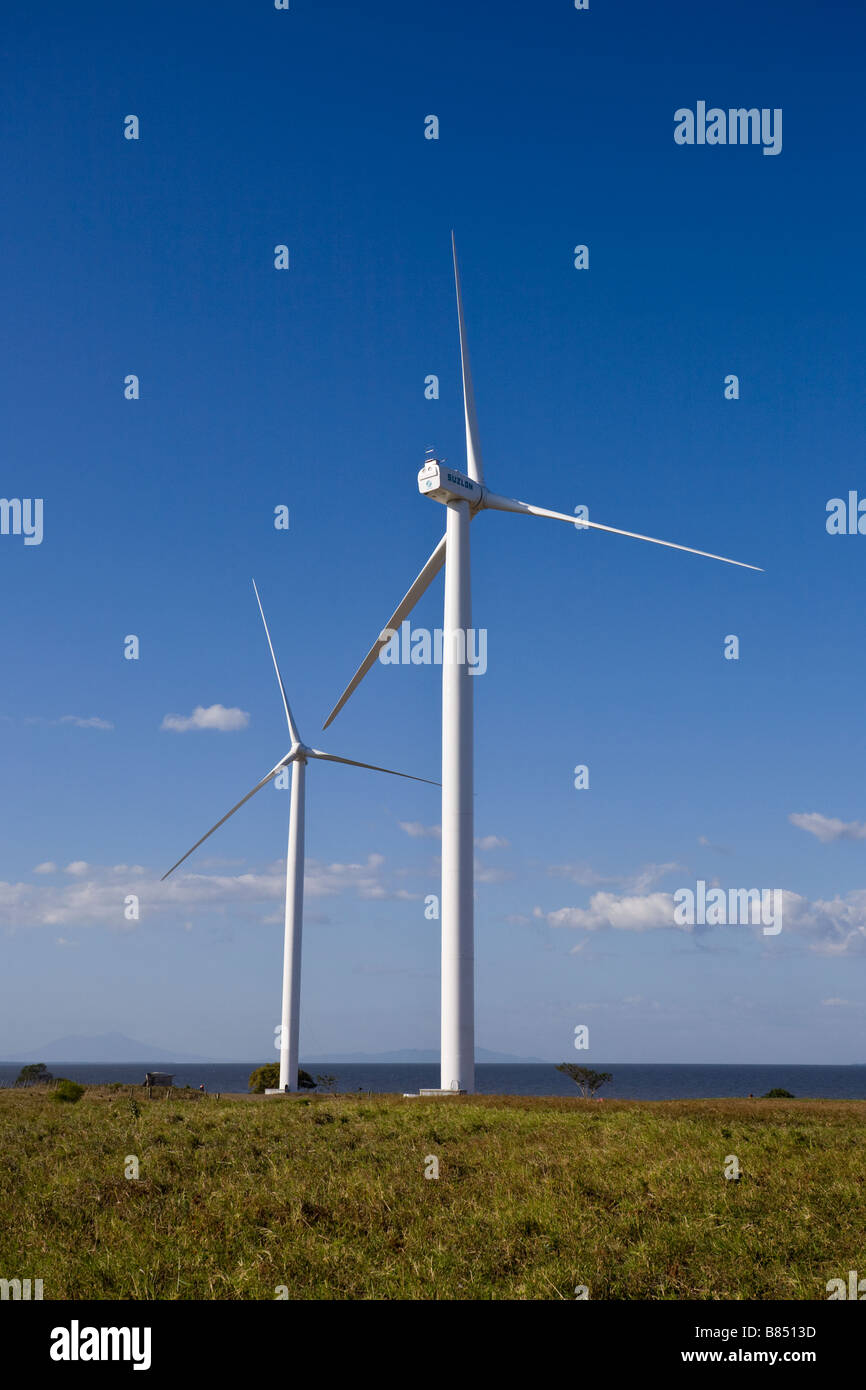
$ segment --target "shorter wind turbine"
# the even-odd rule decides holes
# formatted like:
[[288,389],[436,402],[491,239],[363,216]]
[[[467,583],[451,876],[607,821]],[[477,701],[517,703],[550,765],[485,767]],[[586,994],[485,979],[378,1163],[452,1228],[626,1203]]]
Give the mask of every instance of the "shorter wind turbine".
[[305,771],[308,759],[329,761],[378,771],[434,785],[440,785],[430,780],[339,756],[306,746],[301,740],[288,700],[257,588],[252,581],[280,690],[292,744],[289,751],[241,800],[214,825],[163,876],[162,882],[176,869],[211,835],[285,767],[292,765],[289,832],[286,871],[286,888],[279,1092],[288,1092],[297,1090],[299,1054],[300,977],[303,907],[304,867]]

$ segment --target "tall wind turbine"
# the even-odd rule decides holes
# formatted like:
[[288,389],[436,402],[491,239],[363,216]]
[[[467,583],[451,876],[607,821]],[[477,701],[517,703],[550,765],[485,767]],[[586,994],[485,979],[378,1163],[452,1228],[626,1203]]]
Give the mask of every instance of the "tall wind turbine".
[[465,474],[432,458],[418,473],[418,490],[447,506],[446,532],[362,662],[324,724],[327,728],[377,659],[379,653],[445,564],[442,719],[441,994],[441,1090],[474,1091],[473,754],[473,695],[468,662],[460,657],[467,649],[471,625],[470,522],[485,508],[560,520],[580,529],[591,528],[642,540],[753,570],[761,568],[670,542],[531,505],[490,491],[485,484],[467,344],[461,286],[453,232],[452,245],[457,301],[465,419],[467,467]]
[[211,835],[285,767],[292,765],[286,884],[279,1091],[288,1092],[297,1090],[299,1055],[300,985],[304,873],[305,774],[307,761],[311,759],[346,764],[437,785],[432,781],[389,769],[356,761],[308,747],[302,742],[290,707],[257,588],[253,580],[256,597],[281,694],[291,742],[291,749],[241,800],[200,838],[163,876],[163,881]]

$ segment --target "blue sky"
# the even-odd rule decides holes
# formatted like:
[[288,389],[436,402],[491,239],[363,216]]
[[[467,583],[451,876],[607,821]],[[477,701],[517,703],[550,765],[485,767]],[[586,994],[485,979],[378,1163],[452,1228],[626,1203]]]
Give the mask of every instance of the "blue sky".
[[[1,534],[0,1056],[70,1033],[118,1032],[215,1058],[269,1057],[279,1016],[281,883],[289,798],[268,786],[164,887],[159,875],[287,750],[284,722],[250,582],[256,576],[303,738],[340,754],[438,778],[440,670],[377,666],[326,735],[321,721],[442,532],[445,511],[416,492],[426,446],[462,463],[463,427],[449,229],[457,234],[487,481],[499,492],[765,566],[763,575],[553,522],[489,513],[473,525],[474,624],[488,631],[488,671],[476,681],[476,803],[477,863],[477,1039],[483,1047],[556,1059],[572,1056],[575,1025],[590,1026],[589,1060],[864,1062],[866,923],[862,582],[866,537],[827,535],[827,500],[863,492],[862,13],[858,6],[637,4],[419,4],[233,3],[7,5],[0,141],[5,172],[3,496],[44,499],[43,543]],[[424,896],[438,891],[436,789],[321,763],[309,771],[302,1055],[437,1045],[439,924],[424,918]],[[747,926],[680,931],[665,922],[671,893],[696,881],[785,891],[784,929],[774,937]],[[676,145],[673,112],[698,103],[783,109],[783,150]],[[249,716],[242,729],[173,731],[162,720],[219,704]],[[441,578],[412,615],[414,626],[442,625]],[[140,895],[140,921],[123,920],[126,894]],[[140,637],[140,660],[123,659],[125,635]],[[123,399],[126,374],[140,377],[140,400]],[[290,270],[274,270],[275,245],[289,246]],[[574,245],[589,246],[589,270],[573,268]],[[575,765],[590,767],[590,789],[574,790]],[[127,114],[140,117],[140,139],[122,138]],[[726,635],[739,636],[740,660],[724,659]],[[424,139],[426,115],[439,116],[439,140]],[[724,399],[727,374],[739,376],[740,399]],[[289,531],[272,526],[278,505],[290,508]],[[440,376],[439,400],[423,396],[428,374]]]

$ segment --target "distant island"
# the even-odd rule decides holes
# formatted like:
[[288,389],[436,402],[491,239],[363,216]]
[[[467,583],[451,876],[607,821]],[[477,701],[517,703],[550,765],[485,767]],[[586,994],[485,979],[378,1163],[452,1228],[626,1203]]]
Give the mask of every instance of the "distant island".
[[[115,1033],[93,1036],[66,1036],[1,1059],[0,1064],[32,1063],[36,1061],[55,1064],[60,1063],[82,1065],[173,1063],[177,1064],[232,1063],[251,1059],[207,1057],[169,1050]],[[414,1049],[408,1048],[376,1053],[356,1052],[338,1052],[321,1054],[312,1058],[312,1063],[403,1064],[439,1064],[440,1056],[439,1049]],[[535,1057],[524,1057],[477,1047],[476,1063],[545,1064],[546,1060]]]
[[[244,1058],[217,1058],[172,1051],[116,1033],[93,1036],[67,1036],[0,1059],[0,1065],[39,1062],[83,1065],[172,1063],[179,1064],[229,1064],[251,1060]],[[323,1053],[312,1058],[312,1063],[403,1064],[439,1064],[440,1050],[403,1048],[379,1053],[345,1052]],[[524,1057],[477,1047],[476,1063],[545,1064],[547,1060],[536,1057]]]
[[[312,1064],[319,1062],[326,1062],[330,1064],[345,1063],[370,1064],[440,1064],[440,1049],[404,1049],[375,1053],[358,1052],[354,1053],[345,1052],[317,1055],[311,1059]],[[520,1056],[478,1047],[475,1051],[476,1063],[531,1064],[548,1065],[546,1059]]]
[[185,1063],[205,1063],[215,1059],[167,1050],[115,1033],[93,1036],[66,1036],[3,1059],[7,1063],[30,1063],[35,1062],[79,1064],[119,1064],[164,1062]]

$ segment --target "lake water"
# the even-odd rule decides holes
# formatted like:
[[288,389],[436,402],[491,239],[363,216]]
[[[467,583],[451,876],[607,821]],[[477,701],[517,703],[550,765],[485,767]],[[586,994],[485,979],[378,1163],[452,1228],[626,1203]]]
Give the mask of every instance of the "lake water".
[[[613,1079],[600,1093],[610,1099],[662,1100],[696,1098],[760,1096],[774,1087],[785,1088],[799,1098],[866,1099],[866,1066],[724,1065],[680,1064],[632,1064],[596,1062],[593,1069],[612,1072]],[[210,1093],[247,1093],[249,1075],[261,1062],[187,1064],[49,1064],[48,1070],[55,1076],[63,1076],[87,1084],[117,1082],[137,1084],[143,1082],[145,1069],[173,1071],[176,1085],[205,1086]],[[324,1073],[335,1075],[337,1092],[401,1093],[439,1086],[439,1064],[396,1064],[318,1063],[314,1060],[302,1063],[311,1074]],[[479,1063],[476,1067],[476,1090],[483,1094],[554,1096],[577,1096],[577,1087],[552,1064]],[[4,1063],[0,1067],[0,1087],[13,1084],[21,1067]]]

